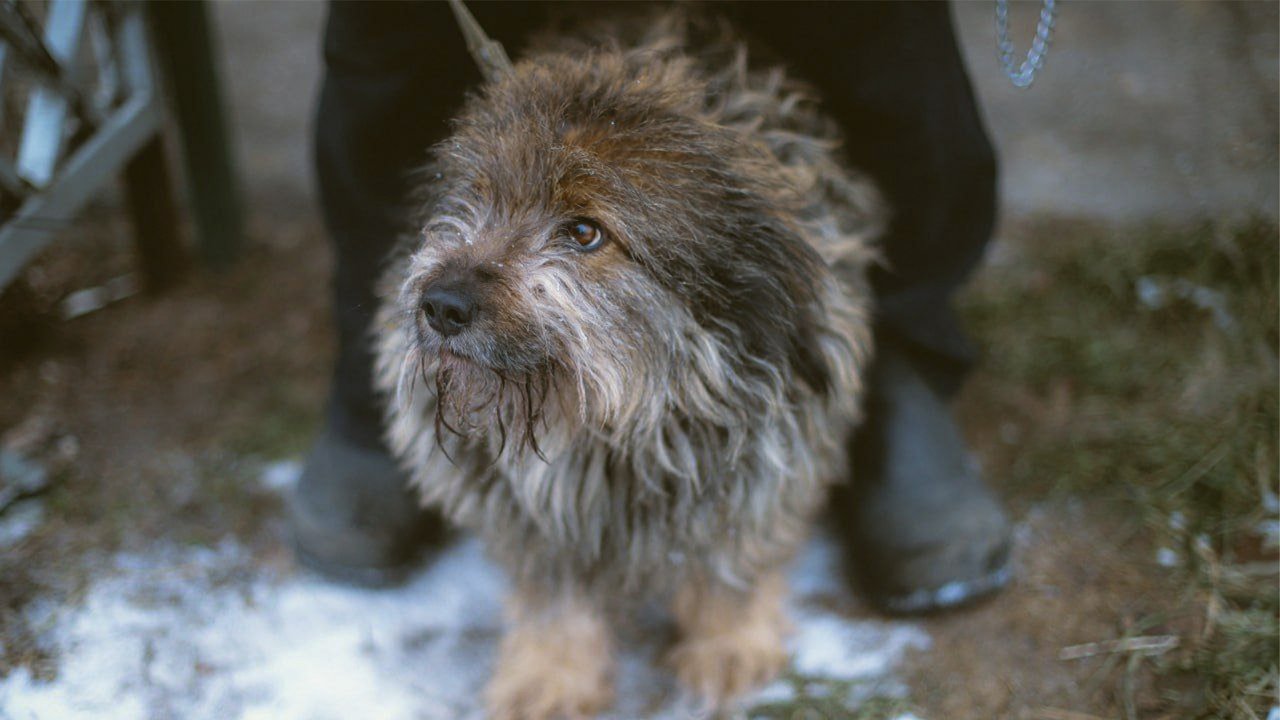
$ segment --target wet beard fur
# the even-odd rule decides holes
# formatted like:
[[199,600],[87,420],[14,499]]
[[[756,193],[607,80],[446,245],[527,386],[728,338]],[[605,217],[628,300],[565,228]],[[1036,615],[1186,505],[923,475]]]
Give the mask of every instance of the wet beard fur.
[[419,383],[434,392],[433,424],[436,446],[453,464],[457,462],[456,453],[466,445],[484,444],[484,451],[495,463],[508,451],[515,454],[530,452],[544,462],[548,462],[538,442],[538,432],[546,430],[546,409],[557,384],[552,366],[546,362],[531,369],[514,372],[494,370],[419,340],[418,347],[405,357],[406,365],[400,372],[400,387],[397,392],[402,397],[412,396]]

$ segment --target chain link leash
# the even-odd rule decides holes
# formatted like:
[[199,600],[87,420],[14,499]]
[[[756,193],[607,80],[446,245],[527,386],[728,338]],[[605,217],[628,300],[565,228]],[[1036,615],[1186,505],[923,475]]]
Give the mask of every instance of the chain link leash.
[[995,0],[995,19],[1000,63],[1004,72],[1015,87],[1022,88],[1029,88],[1045,61],[1055,20],[1056,6],[1055,0],[1044,0],[1032,44],[1020,66],[1015,66],[1017,51],[1008,33],[1008,0]]

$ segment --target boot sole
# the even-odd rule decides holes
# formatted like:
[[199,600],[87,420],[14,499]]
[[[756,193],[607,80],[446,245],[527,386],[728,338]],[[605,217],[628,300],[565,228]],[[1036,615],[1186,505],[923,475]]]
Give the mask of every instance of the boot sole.
[[294,556],[299,566],[328,580],[356,587],[371,589],[384,589],[403,585],[415,571],[423,566],[423,558],[419,556],[400,564],[385,566],[354,566],[328,561],[311,554],[294,542],[293,546]]
[[913,615],[923,615],[957,609],[976,603],[996,593],[1008,585],[1013,575],[1011,567],[1006,565],[988,574],[971,580],[949,582],[937,588],[921,589],[903,595],[873,596],[868,599],[877,607],[888,614],[908,616]]

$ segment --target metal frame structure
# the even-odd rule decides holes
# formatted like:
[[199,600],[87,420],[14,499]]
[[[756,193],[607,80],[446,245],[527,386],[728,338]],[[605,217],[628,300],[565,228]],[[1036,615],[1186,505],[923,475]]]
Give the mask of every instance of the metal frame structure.
[[108,0],[50,0],[42,24],[20,0],[0,0],[0,101],[28,92],[21,127],[12,126],[0,104],[0,133],[16,151],[13,163],[0,154],[0,289],[7,285],[33,256],[51,242],[85,204],[113,175],[122,175],[145,287],[156,291],[174,282],[184,261],[163,138],[166,98],[154,55],[168,72],[200,239],[206,260],[225,265],[234,256],[242,224],[220,101],[204,2],[143,3]]

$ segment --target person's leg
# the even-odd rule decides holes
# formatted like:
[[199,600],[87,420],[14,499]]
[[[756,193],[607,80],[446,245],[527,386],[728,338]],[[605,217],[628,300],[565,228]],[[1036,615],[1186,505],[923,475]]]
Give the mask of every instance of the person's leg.
[[[324,426],[313,447],[288,511],[299,560],[325,574],[366,585],[392,582],[404,576],[423,546],[443,536],[443,520],[420,510],[381,441],[381,411],[371,383],[372,360],[369,325],[377,304],[374,290],[388,252],[406,229],[406,198],[411,187],[411,172],[426,160],[428,148],[446,135],[449,119],[479,75],[449,9],[444,3],[336,2],[330,5],[324,41],[325,76],[316,116],[315,159],[324,219],[334,250],[333,309],[337,335],[337,354]],[[488,7],[481,11],[484,21],[503,31],[518,29],[531,11],[508,7]]]
[[855,480],[832,498],[832,517],[847,546],[856,577],[873,602],[892,611],[923,611],[958,604],[1001,586],[1007,577],[1008,524],[1000,505],[978,477],[945,402],[959,387],[974,357],[952,307],[952,297],[979,261],[993,228],[996,203],[996,164],[954,36],[949,6],[941,3],[859,3],[780,7],[753,3],[739,8],[740,20],[822,93],[823,103],[843,126],[848,161],[874,179],[886,197],[892,217],[881,247],[887,262],[871,276],[877,302],[877,359],[870,378],[866,422],[852,444]]

